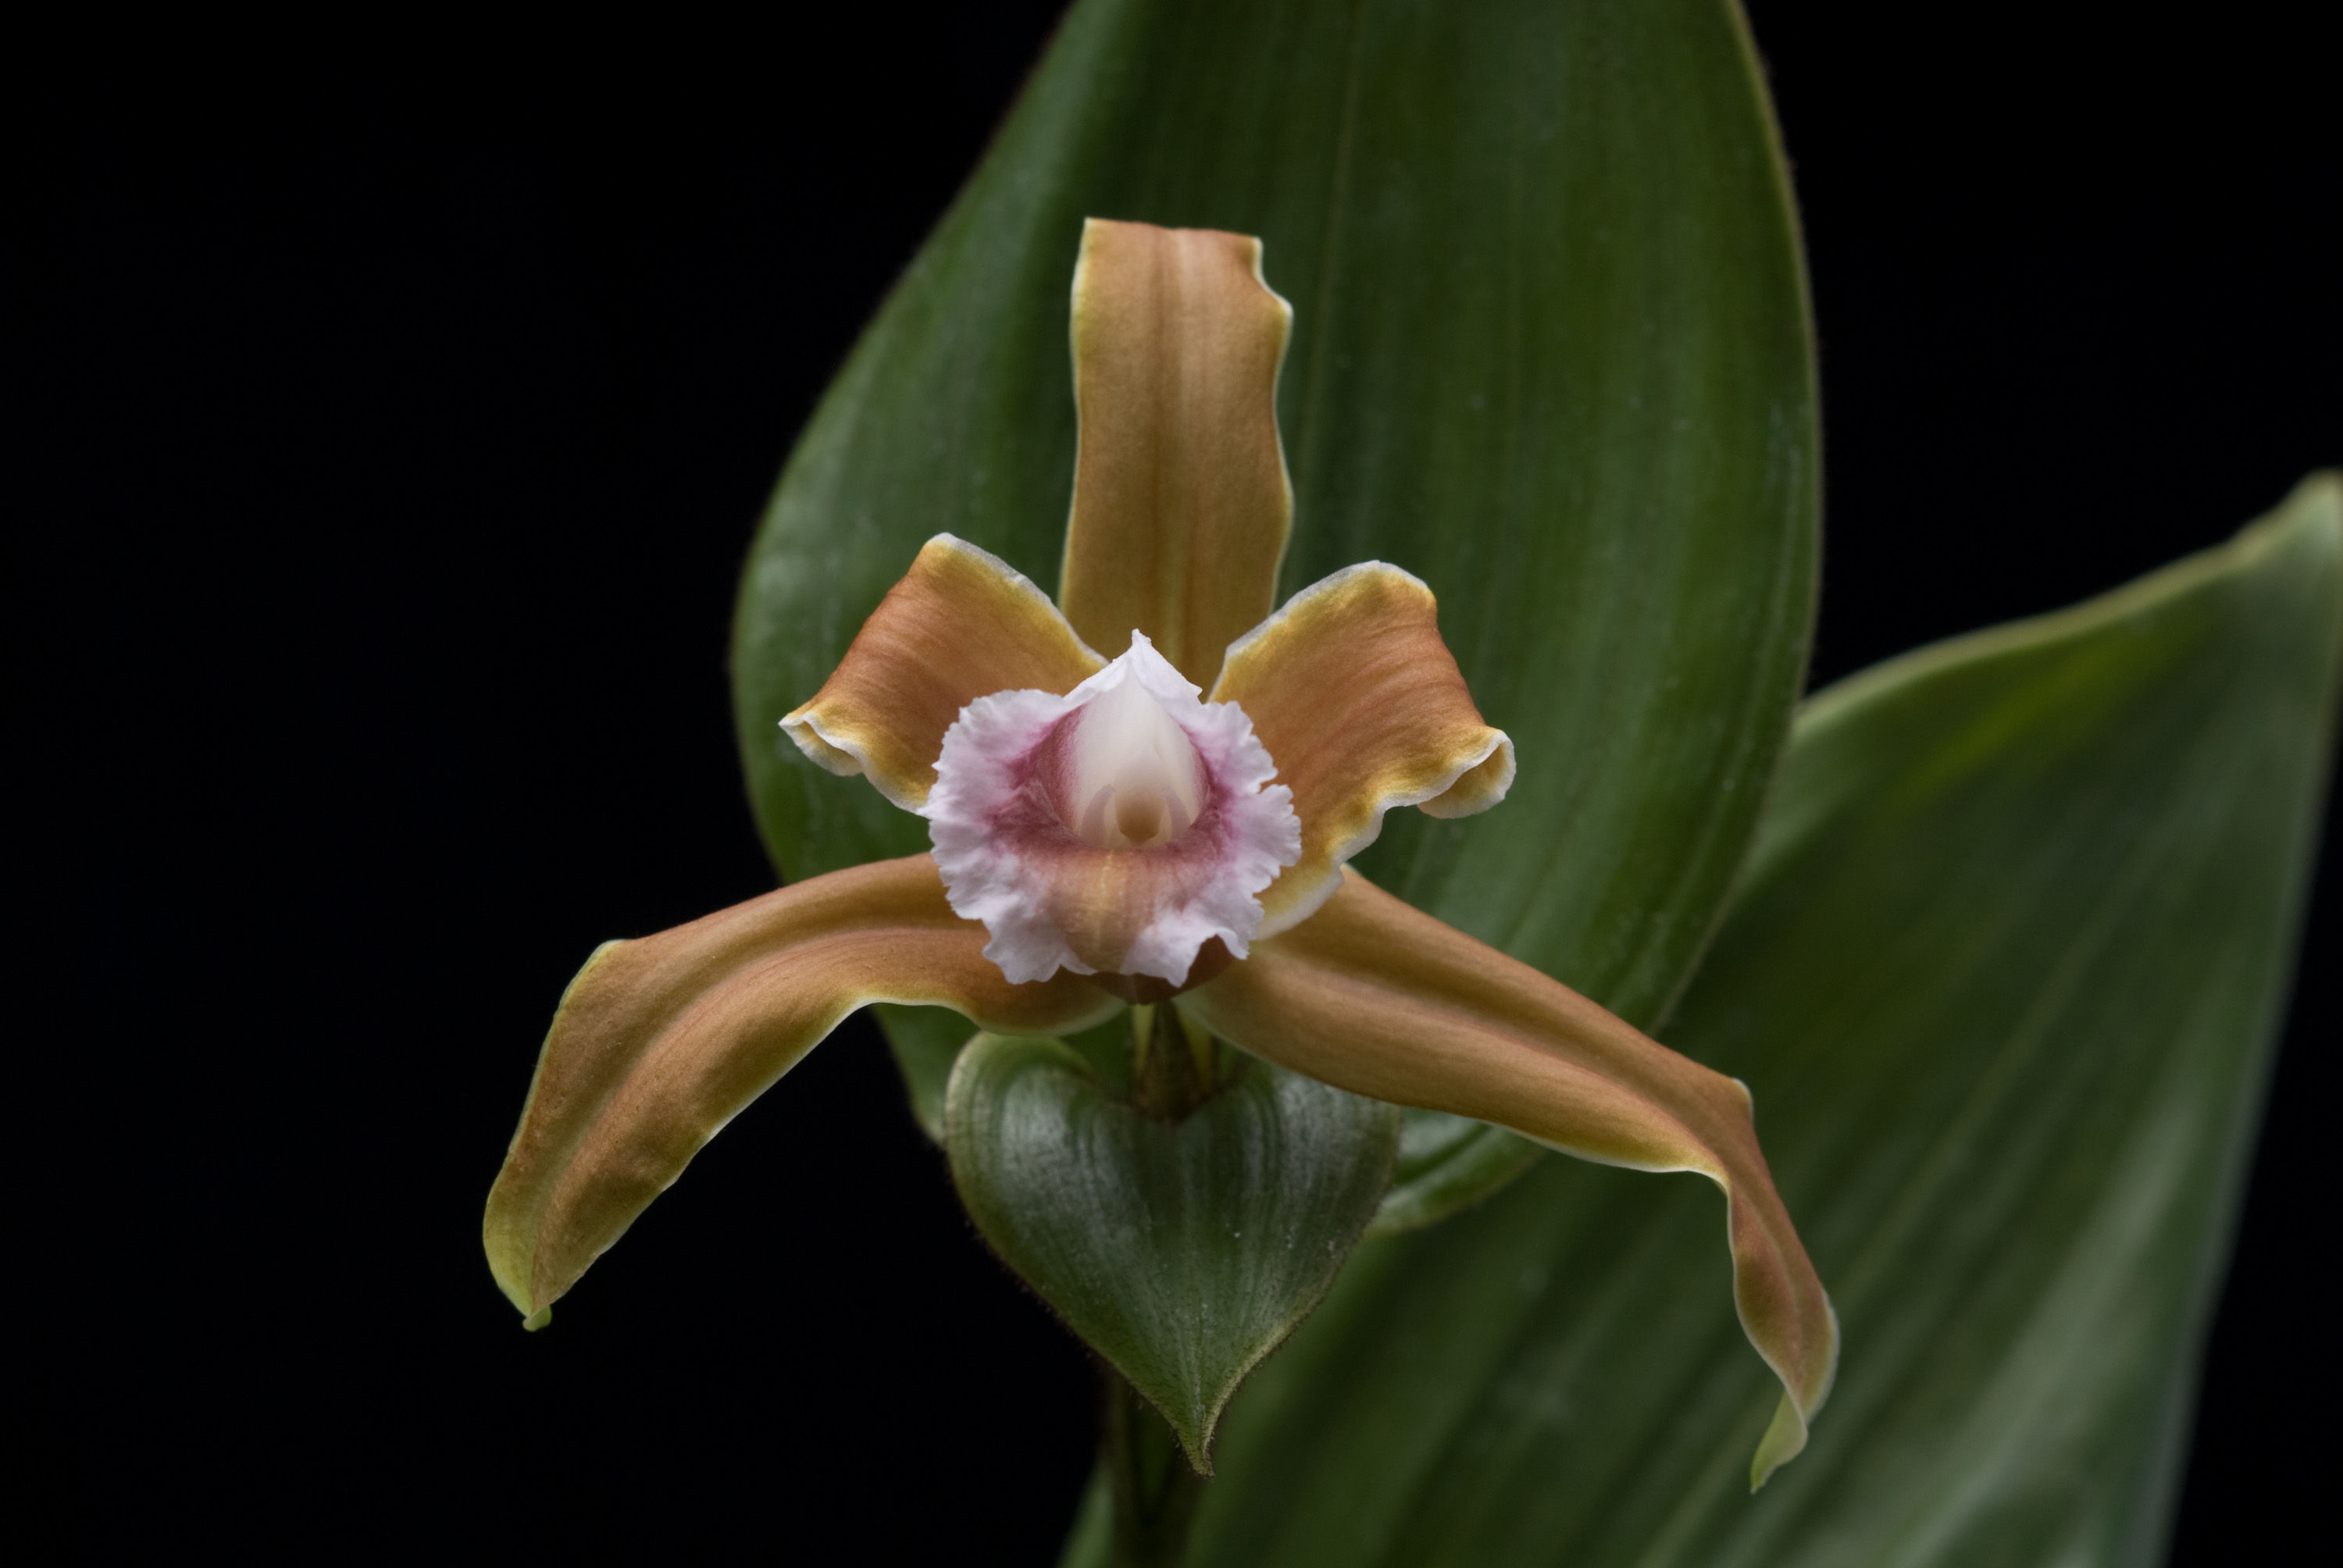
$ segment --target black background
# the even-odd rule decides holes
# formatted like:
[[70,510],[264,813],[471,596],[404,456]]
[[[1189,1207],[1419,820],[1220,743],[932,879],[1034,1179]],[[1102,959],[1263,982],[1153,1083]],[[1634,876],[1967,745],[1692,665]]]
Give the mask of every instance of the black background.
[[[870,1031],[854,1024],[698,1161],[692,1181],[564,1303],[557,1332],[523,1337],[478,1258],[477,1221],[553,999],[595,940],[668,926],[770,885],[739,794],[723,668],[733,578],[763,497],[810,402],[980,151],[1051,23],[1050,6],[961,4],[830,13],[790,35],[497,39],[409,32],[88,39],[17,53],[7,91],[5,716],[14,823],[10,1432],[11,1533],[106,1556],[200,1539],[266,1555],[516,1549],[569,1558],[774,1554],[1047,1563],[1089,1461],[1088,1363],[973,1241]],[[1970,626],[2058,606],[2222,538],[2343,449],[2331,57],[2318,40],[2234,8],[2165,32],[2012,8],[1850,16],[1755,5],[1811,240],[1827,406],[1828,538],[1817,680]],[[2334,1382],[2317,1260],[2331,1239],[2317,1120],[2336,1095],[2338,874],[2331,832],[2287,1048],[2211,1356],[2177,1552],[2189,1564],[2324,1534]]]

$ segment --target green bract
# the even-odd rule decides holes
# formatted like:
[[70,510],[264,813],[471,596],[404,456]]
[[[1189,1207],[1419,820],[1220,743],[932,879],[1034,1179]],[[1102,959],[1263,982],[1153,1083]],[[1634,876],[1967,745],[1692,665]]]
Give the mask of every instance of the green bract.
[[1059,1041],[980,1035],[961,1055],[951,1080],[947,1117],[954,1180],[970,1214],[990,1244],[1168,1420],[1199,1469],[1206,1469],[1212,1430],[1237,1384],[1322,1299],[1382,1198],[1391,1174],[1396,1119],[1390,1108],[1239,1057],[1232,1082],[1177,1122],[1150,1115],[1114,1093],[1076,1052]]

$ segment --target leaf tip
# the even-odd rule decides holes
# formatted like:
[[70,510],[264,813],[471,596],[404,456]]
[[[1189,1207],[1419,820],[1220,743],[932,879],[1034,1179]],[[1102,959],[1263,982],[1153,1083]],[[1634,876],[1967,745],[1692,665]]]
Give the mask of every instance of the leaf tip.
[[551,1309],[549,1305],[538,1309],[524,1318],[522,1326],[526,1331],[534,1332],[540,1330],[549,1324],[551,1317]]

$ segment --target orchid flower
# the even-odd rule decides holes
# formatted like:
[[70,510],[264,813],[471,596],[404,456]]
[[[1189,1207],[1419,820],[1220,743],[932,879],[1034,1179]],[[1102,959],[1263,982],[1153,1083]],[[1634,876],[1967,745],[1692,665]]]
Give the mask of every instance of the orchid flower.
[[1497,805],[1514,776],[1513,745],[1476,711],[1421,580],[1380,561],[1350,567],[1274,605],[1292,507],[1273,406],[1292,311],[1263,282],[1256,238],[1093,220],[1086,226],[1073,285],[1071,339],[1081,438],[1058,602],[991,554],[945,534],[930,540],[864,625],[832,677],[782,725],[809,759],[928,819],[933,851],[814,877],[659,935],[598,948],[561,999],[485,1223],[497,1281],[533,1327],[716,1132],[858,1008],[879,1000],[945,1006],[991,1032],[1055,1035],[1095,1025],[1132,1004],[1172,1006],[1217,1036],[1292,1071],[1378,1100],[1481,1119],[1580,1158],[1650,1171],[1698,1171],[1724,1190],[1739,1318],[1785,1390],[1752,1467],[1755,1483],[1799,1450],[1834,1374],[1838,1336],[1832,1308],[1769,1178],[1745,1086],[1676,1054],[1552,978],[1415,910],[1347,868],[1394,807],[1457,818]]

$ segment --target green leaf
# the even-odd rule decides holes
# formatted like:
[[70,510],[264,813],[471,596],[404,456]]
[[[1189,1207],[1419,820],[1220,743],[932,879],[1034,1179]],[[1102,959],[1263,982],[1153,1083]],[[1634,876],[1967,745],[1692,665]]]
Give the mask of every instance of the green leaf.
[[[993,149],[861,340],[794,451],[756,542],[739,599],[734,657],[739,730],[762,833],[791,878],[921,848],[924,827],[860,782],[820,773],[780,738],[779,718],[818,689],[861,621],[929,535],[949,529],[1055,583],[1076,438],[1067,346],[1069,286],[1082,217],[1094,215],[1261,234],[1269,279],[1297,308],[1279,405],[1298,501],[1285,591],[1366,558],[1406,567],[1441,596],[1443,628],[1486,716],[1515,738],[1522,769],[1511,800],[1470,822],[1396,813],[1362,868],[1402,895],[1648,1025],[1679,988],[1719,913],[1782,744],[1807,643],[1815,534],[1816,409],[1802,265],[1765,95],[1737,13],[1715,0],[1354,4],[1354,0],[1090,0],[1072,10]],[[1522,1164],[1523,1147],[1501,1133],[1427,1124],[1395,1215],[1431,1219]],[[930,1105],[962,1029],[943,1021],[914,1038],[890,1017],[903,1062]]]
[[1752,1499],[1742,1478],[1777,1392],[1735,1326],[1715,1234],[1720,1206],[1704,1184],[1557,1161],[1442,1228],[1362,1247],[1325,1307],[1254,1380],[1230,1415],[1189,1554],[1197,1564],[1760,1564],[2114,1563],[2159,1561],[2189,1415],[2197,1352],[2221,1270],[2284,990],[2336,712],[2343,635],[2343,484],[2328,476],[2231,543],[2074,610],[1924,649],[1825,692],[1805,710],[1745,886],[1669,1034],[1673,1044],[1749,1083],[1777,1181],[1843,1316],[1843,1369],[1807,1451]]
[[1198,1471],[1208,1471],[1212,1432],[1234,1388],[1325,1295],[1388,1183],[1397,1137],[1392,1110],[1239,1056],[1234,1080],[1175,1124],[1141,1113],[1102,1081],[1082,1054],[1060,1041],[978,1035],[960,1054],[947,1095],[946,1143],[960,1200],[989,1243],[1073,1330],[1163,1413]]

